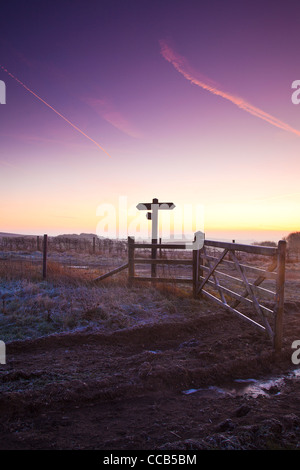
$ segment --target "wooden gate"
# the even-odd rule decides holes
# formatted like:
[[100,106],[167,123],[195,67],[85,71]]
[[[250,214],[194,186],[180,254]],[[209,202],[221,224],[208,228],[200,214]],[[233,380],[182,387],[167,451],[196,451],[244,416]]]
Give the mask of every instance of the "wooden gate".
[[194,253],[195,273],[196,285],[194,289],[196,296],[204,296],[250,323],[257,328],[266,332],[271,340],[276,351],[280,351],[282,347],[282,334],[284,299],[286,242],[280,240],[277,247],[258,246],[205,240],[203,248]]
[[[153,255],[153,249],[186,250],[186,244],[168,244],[136,243],[134,238],[128,237],[128,275],[129,285],[136,281],[192,283],[194,298],[199,298],[203,296],[223,307],[228,311],[237,315],[268,335],[276,351],[280,351],[282,347],[282,334],[284,299],[286,241],[280,241],[277,247],[260,246],[205,240],[203,248],[199,250],[189,250],[193,253],[190,259],[157,259]],[[157,277],[152,272],[151,277],[136,275],[135,270],[135,264],[163,264],[174,265],[182,264],[192,267],[192,276],[175,278]],[[136,257],[134,252],[138,249],[152,249],[152,258],[145,259]]]
[[[195,283],[194,277],[158,277],[156,274],[156,269],[151,269],[151,276],[146,276],[136,275],[135,268],[136,264],[149,264],[151,267],[159,265],[180,265],[193,267],[194,263],[193,259],[171,259],[161,258],[157,259],[157,251],[166,250],[177,250],[186,251],[186,244],[180,243],[136,243],[134,237],[128,237],[128,269],[129,285],[136,281],[165,282],[191,283]],[[135,252],[138,250],[146,250],[151,248],[151,258],[136,257]]]

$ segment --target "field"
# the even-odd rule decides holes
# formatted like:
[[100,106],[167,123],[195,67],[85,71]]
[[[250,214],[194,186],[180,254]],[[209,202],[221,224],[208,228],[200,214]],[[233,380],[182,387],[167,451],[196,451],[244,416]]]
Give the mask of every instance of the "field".
[[97,253],[61,250],[50,253],[47,280],[41,278],[40,252],[17,248],[8,243],[1,253],[0,270],[0,339],[6,342],[6,364],[0,365],[0,408],[1,412],[0,449],[74,449],[131,450],[272,449],[295,449],[299,447],[300,429],[300,381],[298,368],[291,360],[293,341],[300,340],[300,263],[296,260],[287,263],[283,348],[281,354],[275,354],[267,336],[232,314],[204,299],[193,299],[190,286],[162,284],[155,287],[145,283],[128,288],[126,270],[96,285],[89,280],[126,260],[126,253],[121,247]]

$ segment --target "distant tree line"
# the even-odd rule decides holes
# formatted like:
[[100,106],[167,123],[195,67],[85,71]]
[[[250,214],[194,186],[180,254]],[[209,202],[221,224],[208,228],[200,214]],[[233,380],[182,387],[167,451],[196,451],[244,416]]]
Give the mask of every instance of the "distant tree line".
[[296,257],[297,261],[299,259],[300,251],[300,231],[290,233],[287,237],[283,238],[285,239],[287,243],[288,255],[290,257]]
[[[48,251],[62,252],[71,252],[97,254],[104,254],[122,256],[127,255],[127,241],[123,240],[104,238],[100,238],[96,236],[64,236],[60,236],[48,237]],[[31,252],[43,250],[43,236],[26,236],[20,237],[0,236],[0,251],[18,251]],[[299,259],[300,255],[300,231],[290,233],[285,239],[287,244],[288,259]],[[263,241],[255,244],[266,246],[278,246],[274,241]]]
[[[287,252],[288,260],[295,259],[295,257],[298,261],[300,254],[300,231],[290,233],[287,237],[283,237],[283,238],[287,243]],[[272,241],[265,241],[263,242],[255,242],[254,245],[268,246],[272,247],[276,247],[277,245],[278,244]]]
[[[62,252],[72,252],[81,253],[118,255],[119,256],[127,254],[127,243],[122,240],[115,240],[106,238],[90,237],[86,238],[82,237],[74,237],[60,236],[52,237],[48,236],[48,251]],[[28,252],[43,251],[43,236],[31,237],[7,237],[0,237],[0,251],[21,251]]]

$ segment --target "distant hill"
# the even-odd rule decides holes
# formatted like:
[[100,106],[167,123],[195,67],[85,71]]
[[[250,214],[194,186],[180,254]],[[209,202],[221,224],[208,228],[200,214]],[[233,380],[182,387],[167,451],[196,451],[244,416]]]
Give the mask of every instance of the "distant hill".
[[93,239],[94,237],[101,238],[106,238],[104,237],[95,235],[97,234],[87,233],[82,233],[80,234],[62,234],[57,236],[57,237],[74,238],[78,238]]
[[[88,233],[83,233],[79,234],[62,234],[55,236],[51,236],[51,238],[61,237],[66,238],[70,238],[77,239],[75,238],[86,239],[93,239],[93,237],[98,237],[96,238],[104,239],[105,237],[95,235],[97,234]],[[14,238],[22,237],[30,238],[38,236],[33,234],[31,235],[18,234],[12,233],[0,232],[0,237],[2,238],[7,237]]]
[[0,232],[0,237],[33,237],[37,235],[28,235],[18,234],[12,233]]

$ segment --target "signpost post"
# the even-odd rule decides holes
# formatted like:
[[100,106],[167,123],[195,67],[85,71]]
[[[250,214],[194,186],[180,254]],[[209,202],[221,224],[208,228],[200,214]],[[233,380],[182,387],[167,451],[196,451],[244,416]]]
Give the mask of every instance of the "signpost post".
[[[140,203],[136,206],[138,210],[144,210],[148,211],[146,215],[147,219],[152,221],[152,244],[157,244],[158,238],[158,210],[171,210],[175,208],[175,204],[171,202],[159,202],[158,199],[154,198],[151,203]],[[151,270],[151,277],[156,277],[156,265],[152,263]],[[153,247],[151,255],[152,259],[156,259],[157,248]]]

